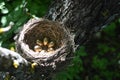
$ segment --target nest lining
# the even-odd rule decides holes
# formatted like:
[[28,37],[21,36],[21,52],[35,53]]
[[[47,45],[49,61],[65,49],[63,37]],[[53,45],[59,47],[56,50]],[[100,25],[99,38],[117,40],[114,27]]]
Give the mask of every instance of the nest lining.
[[[43,41],[43,40],[45,37],[48,38],[49,43],[51,41],[53,41],[55,44],[54,49],[57,49],[63,45],[63,40],[65,37],[64,30],[60,28],[60,25],[54,24],[56,23],[52,23],[45,21],[47,22],[44,21],[42,21],[37,24],[38,25],[32,26],[34,27],[29,30],[27,31],[29,32],[26,32],[24,40],[25,43],[28,44],[30,49],[34,50],[34,46],[36,45],[36,41],[38,40]],[[57,25],[58,27],[56,27]]]

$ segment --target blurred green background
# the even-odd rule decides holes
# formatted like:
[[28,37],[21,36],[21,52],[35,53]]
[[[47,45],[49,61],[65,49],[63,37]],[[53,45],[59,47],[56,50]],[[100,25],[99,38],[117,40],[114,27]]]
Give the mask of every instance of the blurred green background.
[[[120,19],[116,19],[118,20],[115,20],[104,28],[102,31],[98,32],[94,35],[92,37],[90,41],[85,45],[80,47],[80,48],[77,52],[76,50],[75,56],[72,62],[70,63],[74,65],[69,66],[66,70],[59,72],[54,76],[53,80],[120,80]],[[32,16],[43,17],[44,15],[47,11],[50,4],[52,0],[10,0],[1,0],[0,3],[0,28],[8,26],[11,21],[14,22],[14,26],[8,31],[4,33],[0,33],[0,46],[10,49],[11,47],[15,47],[14,42],[15,42],[13,38],[19,31],[23,24],[25,24]]]

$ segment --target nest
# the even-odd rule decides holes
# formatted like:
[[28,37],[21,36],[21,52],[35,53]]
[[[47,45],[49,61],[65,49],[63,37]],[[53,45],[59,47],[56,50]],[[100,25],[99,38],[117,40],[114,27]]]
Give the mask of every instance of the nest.
[[[59,23],[54,21],[50,21],[45,19],[39,18],[41,19],[32,19],[27,22],[23,27],[23,28],[17,36],[16,39],[17,52],[21,54],[23,57],[32,62],[36,62],[37,63],[41,66],[52,66],[52,68],[55,68],[56,66],[60,66],[64,60],[65,63],[66,56],[69,56],[73,51],[73,41],[71,39],[69,31],[62,25]],[[38,40],[43,41],[43,39],[46,37],[48,40],[48,42],[52,41],[54,42],[54,46],[53,47],[54,51],[50,52],[45,52],[47,51],[41,52],[36,53],[34,50],[34,46],[36,45],[36,41]],[[64,64],[64,65],[68,63],[68,62]]]
[[25,33],[25,35],[24,42],[29,45],[30,49],[35,50],[33,49],[36,44],[37,39],[38,40],[43,41],[43,40],[45,37],[48,38],[48,41],[53,41],[55,44],[54,48],[55,50],[59,48],[63,45],[64,41],[62,41],[66,38],[65,37],[67,38],[65,34],[65,32],[58,23],[47,21],[40,21],[39,23],[34,26],[33,24],[31,28],[31,29],[26,32],[28,33]]

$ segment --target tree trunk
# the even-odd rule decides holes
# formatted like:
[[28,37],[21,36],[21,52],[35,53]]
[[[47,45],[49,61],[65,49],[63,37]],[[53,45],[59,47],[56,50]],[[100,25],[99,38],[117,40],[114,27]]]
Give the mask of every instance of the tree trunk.
[[99,30],[105,25],[109,23],[116,18],[120,18],[120,0],[54,0],[48,12],[45,17],[46,18],[53,21],[57,21],[62,23],[70,30],[71,34],[71,35],[75,36],[74,40],[76,45],[81,45],[88,40],[91,34],[98,31]]

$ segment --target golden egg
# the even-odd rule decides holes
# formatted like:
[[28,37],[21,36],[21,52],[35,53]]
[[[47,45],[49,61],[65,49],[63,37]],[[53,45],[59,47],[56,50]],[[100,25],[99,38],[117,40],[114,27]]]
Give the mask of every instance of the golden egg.
[[42,51],[42,47],[38,45],[34,46],[34,51],[37,52],[41,52]]
[[46,51],[50,52],[55,50],[52,48],[47,48],[49,49]]
[[46,38],[43,39],[43,44],[46,46],[48,43],[48,39]]
[[54,46],[54,42],[51,41],[48,45],[49,49],[50,48]]
[[40,46],[42,46],[43,45],[42,41],[38,40],[36,40],[36,44]]

